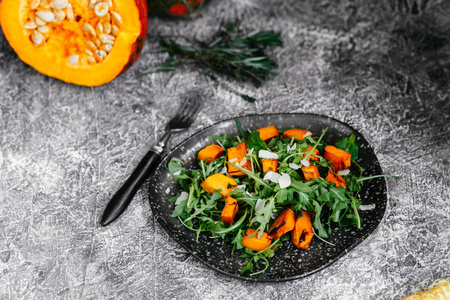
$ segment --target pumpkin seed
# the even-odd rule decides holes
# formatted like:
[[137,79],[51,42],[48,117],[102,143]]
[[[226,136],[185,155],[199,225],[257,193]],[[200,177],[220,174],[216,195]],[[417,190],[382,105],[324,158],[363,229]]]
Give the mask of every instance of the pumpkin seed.
[[122,23],[122,20],[120,15],[116,12],[112,11],[111,13],[114,21],[119,25],[123,24]]
[[74,65],[78,63],[79,59],[79,55],[72,55],[70,56],[69,57],[69,62]]
[[49,3],[49,6],[54,9],[63,9],[67,7],[69,3],[68,0],[54,0]]
[[73,8],[71,4],[69,3],[66,9],[66,13],[67,17],[69,20],[73,20],[75,19],[74,17]]
[[109,9],[109,7],[107,3],[105,2],[100,2],[95,5],[95,10],[94,8],[95,14],[99,17],[103,17],[108,13]]
[[46,25],[46,22],[37,16],[35,18],[35,22],[38,26],[42,26]]
[[42,45],[45,41],[45,37],[39,32],[35,30],[34,30],[32,34],[31,35],[31,39],[33,42],[35,47],[38,47]]
[[96,61],[94,57],[92,56],[88,56],[87,58],[88,62],[92,63],[96,63]]
[[39,0],[33,0],[32,2],[31,0],[30,8],[33,9],[33,10],[38,8],[40,4],[41,1]]
[[116,25],[112,25],[111,29],[111,33],[115,36],[117,36],[119,30],[117,26]]
[[36,14],[37,17],[46,22],[52,22],[55,18],[55,17],[52,11],[46,10],[42,11],[37,11]]
[[103,26],[103,32],[107,34],[110,34],[111,32],[111,24],[106,22],[102,24]]
[[85,31],[88,32],[93,36],[95,37],[96,35],[96,33],[93,27],[89,23],[85,23],[82,28],[84,32]]
[[45,10],[49,10],[50,8],[49,4],[47,0],[41,0],[40,3],[40,8]]
[[88,47],[94,50],[98,49],[97,48],[97,47],[94,43],[93,41],[88,41],[87,44]]
[[85,52],[88,56],[93,56],[94,55],[93,52],[88,49],[86,49]]
[[96,53],[95,54],[97,58],[101,61],[102,60],[106,57],[106,52],[103,50],[98,50],[94,52]]
[[94,42],[97,47],[101,47],[101,45],[102,45],[100,40],[99,39],[95,39]]
[[98,35],[102,34],[104,30],[103,26],[101,22],[98,22],[96,27],[96,31]]
[[29,21],[23,25],[23,28],[28,29],[35,29],[37,28],[37,24],[33,21],[29,20],[31,21]]
[[104,44],[112,44],[110,45],[114,44],[115,40],[116,39],[112,36],[107,34],[100,34],[99,37],[100,41]]
[[49,32],[50,31],[50,27],[45,25],[43,26],[39,26],[37,29],[40,33],[45,34]]
[[63,10],[55,9],[54,8],[53,12],[55,16],[55,21],[59,22],[64,20],[66,16],[66,14]]
[[107,44],[107,46],[106,44],[103,48],[106,52],[110,52],[112,49],[112,45]]

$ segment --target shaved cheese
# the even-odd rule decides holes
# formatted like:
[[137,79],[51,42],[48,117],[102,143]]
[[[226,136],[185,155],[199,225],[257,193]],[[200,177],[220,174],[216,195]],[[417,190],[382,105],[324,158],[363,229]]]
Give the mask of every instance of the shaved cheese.
[[247,152],[248,155],[249,153],[249,155],[253,153],[254,148],[252,148],[249,150],[247,149],[248,154]]
[[245,189],[246,185],[244,184],[240,185],[237,185],[237,188],[240,188]]
[[261,209],[264,208],[265,200],[266,199],[262,199],[260,197],[257,201],[256,205],[255,206],[255,212],[257,212]]
[[231,163],[233,163],[237,161],[238,159],[239,158],[234,158],[228,161]]
[[268,180],[272,182],[278,183],[278,181],[281,176],[281,175],[277,173],[272,171],[268,171],[265,175],[263,179],[264,180]]
[[239,165],[242,166],[247,162],[247,158],[244,156],[242,160],[240,161]]
[[290,150],[295,150],[297,146],[297,143],[295,143],[291,146]]
[[288,165],[291,169],[296,170],[302,168],[300,166],[294,163],[289,163],[289,165]]
[[179,170],[175,172],[174,171],[173,175],[177,176],[181,174],[181,170]]
[[375,208],[376,206],[375,204],[372,204],[368,205],[361,205],[359,206],[359,210],[365,211],[367,210],[371,210]]
[[307,138],[305,137],[310,136],[312,135],[312,133],[308,131],[304,136],[303,134],[303,138]]
[[308,160],[306,159],[302,159],[301,161],[302,165],[306,166],[306,167],[310,166],[310,164]]
[[261,150],[258,152],[258,156],[259,158],[268,159],[278,159],[278,155],[275,153],[265,150]]
[[183,191],[177,199],[175,203],[175,205],[177,205],[182,201],[183,201],[187,200],[189,195],[188,193]]
[[227,167],[223,167],[221,171],[218,173],[222,174],[225,174],[227,171]]
[[279,179],[279,184],[281,189],[286,188],[290,186],[291,184],[291,177],[286,173],[282,173],[281,177]]
[[349,169],[344,169],[346,170],[341,170],[337,171],[337,174],[343,176],[347,175],[351,172],[350,171]]

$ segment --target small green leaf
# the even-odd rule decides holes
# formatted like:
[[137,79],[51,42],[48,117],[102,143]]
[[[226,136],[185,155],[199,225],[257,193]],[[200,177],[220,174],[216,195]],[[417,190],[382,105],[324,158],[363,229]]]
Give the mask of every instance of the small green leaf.
[[341,140],[335,143],[335,147],[336,147],[345,151],[351,154],[351,159],[352,161],[356,161],[358,159],[359,151],[358,145],[356,143],[356,136],[353,134],[348,137]]
[[262,149],[266,149],[268,148],[266,142],[263,141],[260,137],[260,132],[258,131],[252,131],[250,135],[246,142],[249,149],[251,149],[253,148],[256,153],[260,150]]

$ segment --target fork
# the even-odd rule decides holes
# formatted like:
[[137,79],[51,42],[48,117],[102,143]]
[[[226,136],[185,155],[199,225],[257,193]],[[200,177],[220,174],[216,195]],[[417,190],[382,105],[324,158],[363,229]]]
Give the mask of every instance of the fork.
[[202,106],[202,100],[199,93],[189,93],[181,105],[175,117],[174,117],[168,122],[169,128],[166,132],[160,139],[157,144],[151,148],[139,163],[128,179],[114,195],[109,202],[106,207],[100,222],[102,226],[106,226],[119,217],[126,209],[143,182],[147,179],[156,168],[159,163],[161,156],[164,151],[166,145],[172,134],[189,128],[196,118],[196,117]]

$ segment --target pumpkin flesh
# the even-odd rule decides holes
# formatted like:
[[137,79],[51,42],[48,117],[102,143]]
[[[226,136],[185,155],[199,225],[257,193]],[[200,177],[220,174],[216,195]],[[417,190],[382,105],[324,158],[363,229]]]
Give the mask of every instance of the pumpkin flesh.
[[[3,0],[0,4],[0,23],[6,38],[21,60],[45,75],[56,78],[69,83],[88,86],[96,86],[109,82],[130,66],[139,55],[148,27],[146,2],[141,0],[128,1],[124,0],[117,0],[101,2],[94,0],[56,0],[51,1],[43,0]],[[110,2],[106,12],[103,16],[104,11],[99,14],[97,8],[105,8],[99,5]],[[54,3],[61,4],[66,7],[57,10]],[[39,17],[48,17],[47,21]],[[96,5],[89,3],[93,1]]]

